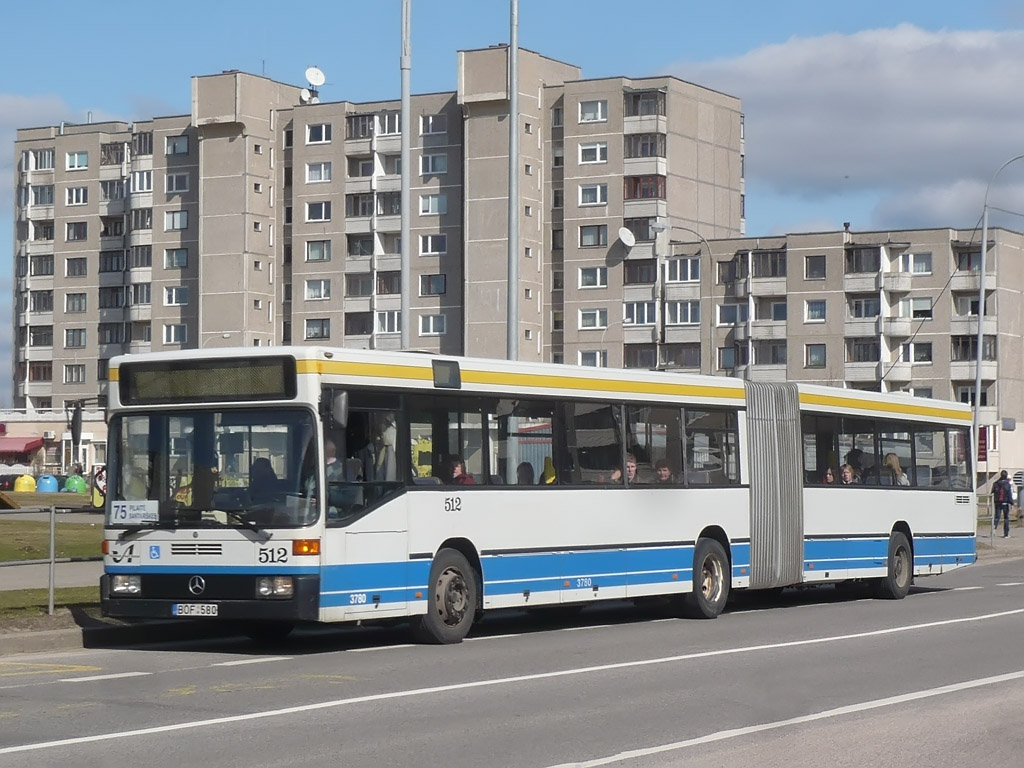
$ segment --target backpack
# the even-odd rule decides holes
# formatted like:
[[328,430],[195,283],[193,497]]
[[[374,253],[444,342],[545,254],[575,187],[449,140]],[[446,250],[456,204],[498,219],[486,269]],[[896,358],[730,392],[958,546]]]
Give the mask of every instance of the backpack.
[[999,480],[994,484],[993,491],[994,499],[995,503],[1000,504],[1008,503],[1006,484],[1004,480]]

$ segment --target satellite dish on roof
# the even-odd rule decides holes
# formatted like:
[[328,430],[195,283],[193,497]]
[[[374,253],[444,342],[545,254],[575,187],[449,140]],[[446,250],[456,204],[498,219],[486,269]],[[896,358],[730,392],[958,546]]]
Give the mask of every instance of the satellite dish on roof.
[[311,97],[311,93],[309,89],[303,88],[300,92],[300,99],[303,104],[309,101]]
[[317,66],[311,66],[305,72],[305,76],[308,82],[315,88],[322,86],[327,81],[324,74]]
[[618,237],[625,247],[630,248],[635,245],[635,236],[631,230],[625,227],[621,227],[618,231]]
[[316,96],[312,96],[309,102],[311,104],[319,104],[320,102],[320,98]]

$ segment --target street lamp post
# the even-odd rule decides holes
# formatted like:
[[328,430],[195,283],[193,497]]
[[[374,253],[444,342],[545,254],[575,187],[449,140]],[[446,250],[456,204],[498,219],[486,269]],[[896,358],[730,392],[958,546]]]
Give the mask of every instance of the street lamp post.
[[[978,452],[980,432],[980,416],[985,307],[985,283],[988,240],[988,209],[987,200],[992,185],[1001,172],[1009,165],[1019,160],[1024,159],[1024,155],[1018,155],[1004,162],[993,175],[986,188],[983,204],[983,220],[980,260],[979,264],[980,274],[976,363],[972,432],[974,456],[974,463],[978,463]],[[976,479],[978,474],[976,466],[975,473]]]
[[[712,251],[711,246],[705,237],[695,230],[685,226],[655,220],[649,227],[656,233],[653,245],[653,250],[657,268],[657,282],[656,286],[658,306],[658,331],[656,343],[656,350],[657,366],[659,370],[664,369],[667,364],[663,357],[666,344],[666,303],[667,263],[663,264],[658,250],[657,233],[679,230],[696,236],[707,250],[710,258]],[[671,246],[673,242],[669,236],[669,252],[667,256],[671,257]]]

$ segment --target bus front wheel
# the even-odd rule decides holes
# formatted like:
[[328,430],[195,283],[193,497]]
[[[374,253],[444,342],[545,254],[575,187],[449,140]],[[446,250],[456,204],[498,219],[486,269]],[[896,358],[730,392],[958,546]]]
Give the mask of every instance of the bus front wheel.
[[913,576],[913,560],[911,548],[908,540],[902,532],[894,531],[890,536],[887,561],[887,575],[875,581],[874,588],[876,596],[885,599],[902,599],[908,594]]
[[476,575],[466,558],[455,549],[442,549],[436,554],[431,567],[427,598],[427,613],[417,618],[415,632],[420,641],[438,644],[458,644],[468,633],[476,614],[478,600]]
[[682,606],[684,615],[691,618],[715,618],[721,613],[727,602],[730,586],[730,570],[728,558],[722,545],[714,539],[702,538],[697,541],[694,553],[693,580],[692,591],[683,596]]

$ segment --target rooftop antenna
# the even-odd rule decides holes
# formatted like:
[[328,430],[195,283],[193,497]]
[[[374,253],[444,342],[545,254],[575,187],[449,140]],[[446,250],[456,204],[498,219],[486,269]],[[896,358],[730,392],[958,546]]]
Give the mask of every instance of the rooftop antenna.
[[306,69],[305,74],[309,87],[301,91],[300,96],[302,103],[316,104],[321,102],[318,95],[318,90],[326,81],[326,77],[322,70],[315,66],[312,66]]

